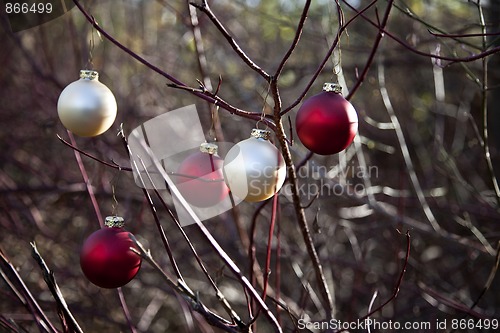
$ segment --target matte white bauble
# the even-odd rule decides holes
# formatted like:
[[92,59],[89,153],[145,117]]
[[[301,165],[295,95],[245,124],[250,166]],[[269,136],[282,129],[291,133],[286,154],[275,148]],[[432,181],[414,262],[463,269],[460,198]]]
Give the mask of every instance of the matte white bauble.
[[238,143],[230,149],[225,157],[223,168],[224,178],[233,195],[246,201],[253,202],[263,201],[271,197],[281,189],[286,177],[286,167],[282,156],[279,150],[271,143],[266,139],[271,135],[269,131],[265,130],[253,129],[251,137]]
[[77,135],[84,137],[91,137],[101,134],[110,128],[116,118],[117,112],[117,104],[114,96],[110,89],[98,80],[98,72],[90,70],[80,70],[80,79],[68,85],[61,93],[58,100],[57,108],[59,117],[63,125],[70,131]]

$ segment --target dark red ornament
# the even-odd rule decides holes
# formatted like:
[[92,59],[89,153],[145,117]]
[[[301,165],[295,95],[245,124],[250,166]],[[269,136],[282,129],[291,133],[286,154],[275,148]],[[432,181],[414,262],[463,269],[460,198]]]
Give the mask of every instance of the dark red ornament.
[[340,92],[341,90],[337,84],[325,83],[322,92],[306,100],[297,112],[296,121],[296,128],[298,136],[303,145],[313,152],[320,155],[328,155],[337,153],[348,147],[352,142],[357,132],[358,126],[358,119],[357,114],[352,104],[343,97]]
[[196,152],[189,156],[182,162],[177,171],[176,184],[179,190],[188,203],[196,207],[205,208],[216,205],[227,197],[229,190],[225,183],[222,170],[223,166],[223,159],[217,155],[217,145],[210,143],[203,143],[200,147],[200,151]]
[[141,263],[141,258],[138,254],[133,252],[130,248],[138,248],[130,238],[131,233],[123,229],[123,219],[119,217],[114,216],[106,218],[106,227],[96,231],[89,236],[84,243],[80,255],[80,263],[82,271],[89,281],[102,288],[115,288],[122,287],[133,279],[139,270]]

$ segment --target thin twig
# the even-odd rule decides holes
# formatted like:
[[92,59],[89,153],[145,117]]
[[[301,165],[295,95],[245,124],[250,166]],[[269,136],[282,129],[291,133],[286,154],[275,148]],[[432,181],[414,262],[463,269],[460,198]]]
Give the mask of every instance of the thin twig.
[[428,29],[429,33],[436,37],[451,38],[459,38],[478,37],[498,36],[499,36],[500,32],[496,33],[480,33],[460,34],[452,34],[438,33],[431,31],[433,30]]
[[[2,277],[7,283],[19,299],[33,316],[36,324],[40,330],[40,332],[46,332],[59,333],[55,327],[36,300],[22,279],[17,270],[4,253],[2,249],[0,249],[0,272]],[[3,266],[7,269],[8,273],[14,277],[16,282],[20,287],[14,287],[14,283],[8,279],[4,272]]]
[[79,148],[75,145],[65,140],[58,134],[57,133],[57,138],[64,144],[83,155],[92,159],[104,165],[115,169],[127,171],[131,171],[133,170],[129,167],[123,167],[116,164],[107,162],[97,157],[90,154]]
[[[152,214],[163,244],[168,256],[173,269],[178,279],[182,281],[184,280],[181,273],[171,249],[169,242],[159,218],[156,208],[152,199],[149,193],[146,189],[145,183],[135,159],[131,159],[135,170],[136,170],[140,180],[143,193],[148,203],[148,205]],[[122,128],[122,130],[119,133],[120,137],[129,157],[132,157],[132,152],[130,146],[129,146]],[[143,165],[144,170],[147,170],[141,158],[142,167]],[[154,183],[151,179],[149,173],[147,173],[150,182]]]
[[[76,6],[97,31],[112,43],[141,63],[158,74],[164,77],[176,85],[184,87],[188,87],[189,86],[175,77],[164,71],[157,66],[148,61],[121,43],[112,36],[96,22],[95,18],[84,9],[79,0],[73,0]],[[247,111],[243,112],[221,99],[214,99],[210,94],[197,91],[194,89],[185,89],[196,96],[213,104],[217,102],[217,105],[233,114],[246,118],[257,120],[260,119]]]
[[356,82],[349,92],[345,99],[350,100],[364,81],[368,72],[372,65],[374,59],[379,47],[381,41],[384,35],[382,31],[386,27],[391,9],[392,9],[394,0],[390,0],[387,5],[386,12],[385,10],[384,16],[380,24],[380,28],[378,33],[376,37],[370,53],[364,67],[362,72],[359,75]]
[[[170,217],[174,222],[176,226],[181,233],[188,245],[197,262],[200,267],[216,293],[216,296],[223,306],[226,311],[230,316],[233,322],[237,323],[242,328],[244,324],[236,312],[232,308],[226,298],[217,286],[215,282],[209,274],[207,269],[203,263],[194,246],[185,232],[178,220],[172,212],[156,187],[148,171],[146,171],[147,176],[150,183],[153,184],[154,190],[155,193],[162,204],[167,211]],[[180,272],[175,263],[176,273],[180,276]],[[144,188],[144,182],[142,179],[141,182]],[[149,194],[143,187],[143,191],[144,191],[149,195]],[[174,264],[176,260],[172,257]]]
[[238,266],[234,262],[215,239],[206,227],[202,224],[200,219],[194,212],[191,207],[183,197],[168,174],[164,170],[160,163],[154,154],[144,141],[137,137],[138,142],[143,150],[149,155],[157,172],[159,172],[169,187],[173,195],[174,195],[201,232],[203,236],[208,242],[209,244],[226,265],[238,279],[243,286],[263,309],[266,316],[276,332],[283,332],[277,321],[274,315],[255,289],[248,280],[242,273]]
[[[405,275],[408,264],[410,258],[411,240],[409,230],[406,233],[406,252],[404,261],[403,266],[397,281],[392,295],[384,302],[376,308],[370,311],[364,316],[358,319],[357,322],[362,322],[374,314],[382,310],[385,306],[391,302],[398,296],[403,279]],[[336,332],[339,333],[347,330],[343,329]]]
[[[166,85],[171,88],[187,91],[194,94],[204,94],[204,96],[210,96],[213,100],[213,105],[223,105],[228,104],[221,97],[210,91],[206,90],[202,88],[195,88],[184,85],[180,85],[175,83],[170,83]],[[258,121],[262,121],[269,127],[274,130],[275,126],[273,122],[266,117],[262,120],[262,114],[259,112],[251,112],[247,111],[231,106],[231,110],[225,109],[231,113],[240,116],[250,119]]]
[[125,299],[122,288],[121,287],[116,290],[119,297],[120,302],[122,309],[124,315],[128,326],[129,326],[131,332],[133,333],[137,333],[137,330],[135,326],[132,322],[132,318]]
[[413,163],[399,120],[392,105],[385,83],[385,69],[381,62],[378,65],[378,74],[379,88],[385,108],[390,117],[391,121],[393,124],[405,163],[407,169],[414,189],[418,199],[427,218],[433,229],[438,232],[442,230],[435,217],[424,195],[417,175]]
[[311,0],[307,0],[304,5],[300,19],[296,29],[294,38],[288,50],[285,55],[284,55],[273,76],[276,79],[278,79],[286,63],[296,48],[302,34],[305,22],[307,18],[310,6],[312,1]]
[[382,29],[378,24],[369,18],[361,11],[360,11],[346,1],[343,2],[350,8],[362,17],[370,24],[378,29],[393,40],[405,48],[414,53],[421,56],[442,60],[449,61],[449,65],[456,63],[465,62],[470,62],[485,58],[496,53],[500,52],[500,46],[495,47],[467,57],[453,57],[443,56],[421,51],[415,48],[398,37],[386,29]]
[[160,266],[153,258],[149,250],[146,250],[140,242],[131,233],[130,236],[132,240],[139,250],[131,247],[130,250],[138,254],[155,269],[173,290],[174,290],[185,299],[193,310],[201,314],[210,325],[223,329],[225,332],[234,333],[242,332],[240,328],[225,319],[214,313],[205,306],[191,289],[181,280],[175,281],[173,277],[169,276],[169,274],[162,270]]
[[297,173],[293,163],[290,149],[287,142],[283,125],[281,119],[281,100],[277,80],[271,81],[271,91],[274,101],[274,113],[275,123],[277,127],[276,133],[287,170],[288,181],[290,185],[295,212],[305,245],[315,273],[317,283],[322,297],[322,301],[327,311],[328,319],[334,318],[334,304],[324,275],[322,266],[310,233],[304,210],[302,207],[299,192]]
[[42,271],[44,279],[52,295],[56,302],[57,306],[57,310],[61,319],[63,327],[66,327],[64,332],[70,332],[83,333],[83,331],[80,327],[78,323],[69,309],[60,289],[55,279],[54,273],[50,270],[45,261],[38,251],[36,244],[34,242],[30,243],[32,249],[32,255],[33,257],[40,267]]
[[[483,119],[482,145],[484,153],[484,157],[486,162],[489,174],[496,198],[498,208],[500,208],[500,187],[497,180],[493,164],[491,158],[489,143],[489,132],[488,125],[489,127],[488,96],[488,58],[482,58],[482,72],[481,101],[482,121]],[[487,34],[485,19],[482,6],[478,0],[477,4],[482,34]],[[483,50],[486,50],[487,46],[487,36],[483,36],[482,41]]]
[[[74,152],[75,158],[81,174],[86,185],[87,191],[90,197],[91,201],[93,207],[98,221],[101,228],[104,228],[104,221],[97,201],[95,196],[93,187],[92,186],[85,167],[81,158],[80,151],[75,149]],[[72,133],[68,130],[67,132],[70,139],[71,144],[73,147],[77,147],[76,142]]]
[[372,0],[369,4],[356,14],[349,20],[345,24],[340,27],[334,40],[330,48],[325,55],[323,59],[319,65],[304,89],[296,100],[291,104],[287,107],[282,110],[280,114],[282,116],[290,111],[301,102],[308,92],[324,68],[337,46],[340,40],[342,33],[346,30],[349,25],[357,19],[357,17],[361,15],[375,4],[376,4],[378,0]]
[[[278,202],[279,195],[275,194],[272,199],[272,209],[269,228],[268,233],[267,247],[266,254],[265,268],[264,272],[263,285],[262,298],[265,302],[267,296],[269,279],[271,272],[272,243],[276,222],[276,218]],[[261,308],[259,308],[256,313],[252,319],[251,323],[253,324],[259,316]]]

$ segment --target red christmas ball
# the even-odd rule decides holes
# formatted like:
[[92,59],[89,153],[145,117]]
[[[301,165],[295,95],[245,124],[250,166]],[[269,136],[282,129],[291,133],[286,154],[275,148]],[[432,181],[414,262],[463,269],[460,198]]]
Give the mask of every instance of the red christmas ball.
[[331,84],[325,84],[322,92],[306,100],[299,109],[296,118],[296,128],[299,139],[308,149],[317,154],[322,155],[328,155],[337,153],[343,150],[349,146],[353,140],[357,132],[358,126],[358,119],[357,114],[352,104],[343,97],[340,93],[339,86]]
[[227,197],[229,190],[225,183],[222,170],[223,164],[223,159],[216,154],[218,147],[214,144],[207,143],[201,145],[200,151],[194,153],[189,156],[182,162],[177,171],[176,184],[179,190],[188,203],[196,207],[205,208],[216,205],[222,201]]
[[117,288],[123,286],[132,280],[139,270],[141,263],[141,257],[129,249],[132,248],[138,248],[130,238],[130,233],[121,227],[106,227],[92,233],[86,240],[83,245],[80,255],[80,263],[82,271],[89,281],[102,288]]

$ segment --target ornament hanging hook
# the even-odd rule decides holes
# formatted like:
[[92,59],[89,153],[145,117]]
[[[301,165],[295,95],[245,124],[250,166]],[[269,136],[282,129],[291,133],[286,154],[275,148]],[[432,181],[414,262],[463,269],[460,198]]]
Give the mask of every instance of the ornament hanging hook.
[[267,104],[267,100],[269,96],[271,87],[271,84],[269,84],[267,88],[266,93],[263,100],[263,104],[261,112],[259,119],[256,123],[255,127],[260,130],[259,125],[260,123],[264,123],[267,129],[268,127],[264,120],[265,120],[265,118],[266,112],[265,112]]
[[210,108],[211,118],[211,125],[209,130],[209,134],[210,138],[214,141],[217,141],[216,129],[215,127],[217,122],[219,121],[218,116],[219,106],[217,102],[217,100],[215,100],[213,104],[213,107]]
[[87,68],[89,69],[93,69],[93,53],[95,45],[94,36],[94,27],[92,26],[91,34],[89,42],[89,51],[87,64]]
[[115,216],[117,215],[117,211],[118,209],[119,203],[117,199],[116,192],[116,184],[121,174],[121,170],[118,171],[118,172],[113,178],[110,182],[112,195],[112,202],[111,206],[112,210],[112,215]]
[[[345,17],[342,9],[338,0],[334,0],[337,8],[337,14],[338,18],[339,26],[335,35],[336,36],[337,44],[334,51],[332,55],[332,61],[333,65],[332,70],[332,81],[338,82],[339,75],[342,75],[342,61],[341,52],[342,54],[341,45],[341,31],[340,27],[344,25]],[[347,37],[350,37],[346,28],[345,33]],[[329,16],[332,16],[331,12]]]
[[92,70],[94,65],[93,62],[93,55],[95,48],[95,39],[94,34],[97,34],[101,42],[103,40],[101,35],[99,31],[95,29],[95,27],[96,26],[92,25],[91,30],[91,34],[89,42],[89,51],[87,63],[87,68]]

